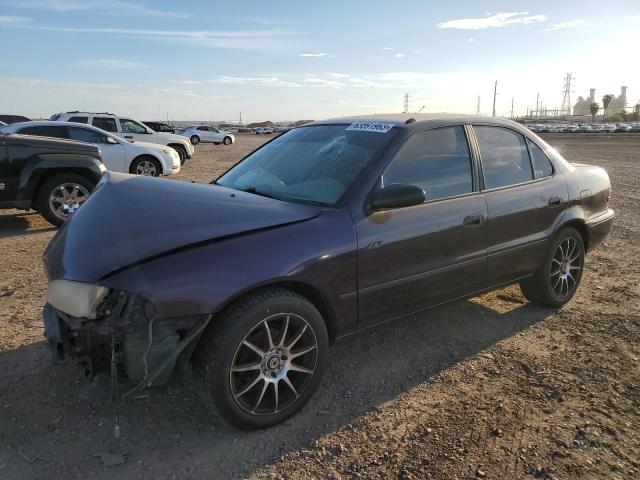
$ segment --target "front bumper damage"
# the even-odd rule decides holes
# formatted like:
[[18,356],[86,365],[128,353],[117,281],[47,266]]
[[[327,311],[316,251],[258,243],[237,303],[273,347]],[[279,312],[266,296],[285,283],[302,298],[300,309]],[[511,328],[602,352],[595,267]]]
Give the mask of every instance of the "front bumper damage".
[[176,368],[186,366],[200,336],[211,320],[212,315],[201,315],[163,319],[158,318],[152,303],[142,295],[115,291],[111,291],[99,306],[95,319],[72,317],[48,303],[42,308],[46,339],[55,363],[61,363],[67,356],[75,359],[84,369],[86,375],[91,378],[101,372],[118,369],[118,377],[123,376],[138,384],[128,394],[143,388],[166,383]]

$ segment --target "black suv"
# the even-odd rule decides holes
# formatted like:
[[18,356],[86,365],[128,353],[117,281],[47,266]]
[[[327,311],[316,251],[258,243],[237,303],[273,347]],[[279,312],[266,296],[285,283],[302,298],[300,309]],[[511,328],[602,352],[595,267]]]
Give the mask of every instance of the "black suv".
[[100,179],[105,168],[101,161],[101,151],[97,146],[82,142],[14,134],[12,135],[0,133],[0,209],[15,208],[25,210],[34,209],[52,224],[59,226],[85,202]]
[[156,132],[167,133],[175,133],[175,128],[165,123],[160,122],[148,121],[150,122],[145,121],[141,123],[143,123],[150,128]]

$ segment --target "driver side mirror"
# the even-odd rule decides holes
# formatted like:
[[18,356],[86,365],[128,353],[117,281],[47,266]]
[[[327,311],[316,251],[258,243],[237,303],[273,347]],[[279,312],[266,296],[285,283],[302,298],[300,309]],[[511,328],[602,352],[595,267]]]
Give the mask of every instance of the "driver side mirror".
[[426,195],[424,190],[416,185],[404,184],[393,184],[375,191],[371,199],[371,209],[375,211],[380,210],[400,208],[418,205],[424,203],[426,199]]
[[118,143],[113,137],[109,136],[107,137],[106,138],[106,143],[109,144],[113,145],[117,145]]

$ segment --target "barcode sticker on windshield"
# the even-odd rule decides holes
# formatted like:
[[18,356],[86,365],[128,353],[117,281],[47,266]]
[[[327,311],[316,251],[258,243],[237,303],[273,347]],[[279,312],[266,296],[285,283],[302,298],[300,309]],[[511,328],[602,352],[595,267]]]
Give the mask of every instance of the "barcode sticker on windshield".
[[392,129],[394,125],[393,123],[381,122],[353,122],[345,131],[360,131],[381,133],[385,133]]

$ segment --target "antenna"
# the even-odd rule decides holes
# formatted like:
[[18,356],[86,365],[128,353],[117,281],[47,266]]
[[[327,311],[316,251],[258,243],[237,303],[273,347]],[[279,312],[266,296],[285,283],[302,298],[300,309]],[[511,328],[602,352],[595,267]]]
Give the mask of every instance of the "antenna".
[[421,112],[425,107],[425,105],[424,105],[415,113],[417,114],[421,113]]
[[497,87],[497,81],[496,79],[494,86],[493,106],[492,116],[495,117],[496,115],[496,105]]
[[403,113],[409,113],[409,97],[410,99],[409,93],[405,93],[403,103]]
[[573,90],[575,78],[572,73],[567,73],[564,79],[564,85],[562,105],[560,110],[562,114],[571,115],[571,94]]

